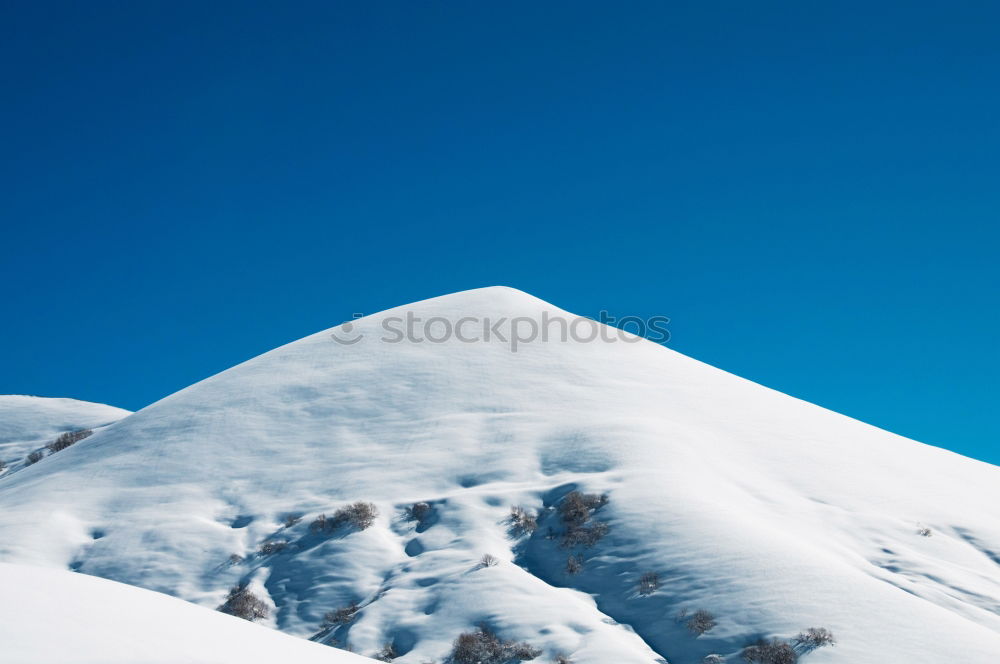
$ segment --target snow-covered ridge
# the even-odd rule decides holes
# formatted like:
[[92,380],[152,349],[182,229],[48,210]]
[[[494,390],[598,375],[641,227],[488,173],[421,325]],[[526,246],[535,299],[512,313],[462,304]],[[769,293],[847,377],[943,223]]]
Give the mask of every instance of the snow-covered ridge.
[[21,395],[0,395],[0,473],[9,472],[21,465],[28,454],[52,441],[62,433],[102,427],[126,417],[130,411],[106,405],[65,398],[51,398]]
[[[370,656],[392,642],[403,663],[443,662],[455,638],[483,620],[503,638],[527,641],[543,651],[542,662],[563,653],[577,664],[695,663],[713,652],[738,663],[742,647],[760,637],[790,638],[806,627],[829,627],[839,643],[802,657],[807,664],[945,662],[960,652],[965,663],[995,664],[1000,654],[1000,468],[922,445],[733,376],[653,343],[527,343],[514,354],[505,342],[381,343],[383,318],[413,312],[423,317],[518,317],[568,313],[514,289],[490,288],[435,298],[352,322],[365,340],[348,346],[330,338],[341,326],[288,344],[176,393],[0,482],[0,560],[65,567],[161,591],[214,609],[236,582],[245,582],[274,609],[264,622],[294,635],[333,641]],[[609,532],[592,547],[561,547],[559,505],[572,490],[609,496],[594,516]],[[357,499],[374,503],[380,514],[370,529],[310,532],[309,522]],[[683,610],[710,610],[718,624],[699,637],[674,618]],[[322,633],[323,615],[355,601],[361,608],[351,623]],[[512,534],[507,517],[515,504],[538,516],[533,534]],[[422,522],[405,518],[405,508],[426,501],[433,515]],[[659,586],[645,595],[637,589],[644,573],[658,574]],[[583,562],[578,574],[565,571],[570,554]],[[487,552],[500,562],[493,567],[478,564]]]

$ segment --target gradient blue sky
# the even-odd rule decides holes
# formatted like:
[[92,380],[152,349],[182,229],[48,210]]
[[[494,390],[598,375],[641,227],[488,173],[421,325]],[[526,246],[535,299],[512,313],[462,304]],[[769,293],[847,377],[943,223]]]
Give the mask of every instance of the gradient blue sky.
[[753,380],[908,436],[1000,464],[1000,424],[997,417],[1000,169],[1000,4],[987,2],[775,3],[724,2],[367,3],[141,2],[51,3],[5,2],[0,21],[2,175],[0,265],[4,315],[0,333],[0,392],[77,397],[135,409],[249,357],[351,317],[439,294],[490,284],[510,284],[580,314],[669,315],[673,348]]

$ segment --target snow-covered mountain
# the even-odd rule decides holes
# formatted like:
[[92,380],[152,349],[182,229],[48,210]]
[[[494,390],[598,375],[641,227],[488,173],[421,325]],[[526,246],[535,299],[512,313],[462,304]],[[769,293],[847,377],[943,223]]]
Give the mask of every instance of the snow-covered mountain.
[[[649,342],[535,340],[512,351],[509,340],[387,343],[383,338],[395,317],[456,321],[571,316],[542,301],[510,288],[488,288],[427,300],[306,337],[180,391],[0,481],[0,561],[68,568],[174,595],[209,608],[219,607],[231,587],[242,582],[272,608],[262,624],[373,656],[389,645],[404,663],[445,662],[456,636],[484,622],[502,638],[527,642],[542,651],[538,662],[564,656],[576,664],[693,664],[714,653],[735,664],[743,648],[761,638],[791,639],[805,627],[830,628],[838,644],[802,654],[805,663],[886,664],[1000,662],[1000,469],[894,435],[747,381]],[[309,526],[354,501],[372,502],[379,513],[369,528]],[[698,636],[687,625],[698,609],[711,613],[716,624]],[[538,526],[519,529],[510,520],[512,505],[524,508]],[[339,609],[351,620],[323,628],[324,614]]]

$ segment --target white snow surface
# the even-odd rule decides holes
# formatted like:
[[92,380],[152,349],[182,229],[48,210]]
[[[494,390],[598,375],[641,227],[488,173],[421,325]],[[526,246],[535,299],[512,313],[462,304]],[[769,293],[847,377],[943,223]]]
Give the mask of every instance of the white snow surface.
[[243,620],[196,606],[169,596],[95,577],[58,570],[0,563],[0,588],[4,589],[0,606],[0,627],[3,637],[0,660],[7,664],[216,664],[220,663],[269,664],[292,661],[303,664],[363,664],[372,660],[262,628]]
[[[366,338],[352,346],[334,343],[328,330],[288,344],[178,392],[19,472],[0,478],[0,561],[68,568],[166,593],[209,608],[219,606],[230,586],[244,580],[274,608],[265,625],[372,655],[391,641],[405,664],[444,661],[456,636],[483,621],[505,638],[528,641],[543,650],[542,662],[564,653],[576,664],[695,664],[712,652],[738,663],[741,648],[759,637],[790,638],[806,627],[831,628],[839,644],[803,655],[805,664],[1000,663],[1000,468],[895,435],[747,381],[652,343],[535,341],[512,350],[507,342],[385,343],[380,326],[387,316],[511,318],[570,314],[520,291],[497,286],[435,298],[354,321]],[[572,489],[609,495],[595,515],[611,532],[592,548],[561,549],[554,506]],[[381,514],[368,530],[310,534],[309,521],[355,500],[373,501]],[[538,512],[540,526],[533,536],[512,536],[505,520],[512,504]],[[674,618],[682,609],[712,611],[719,625],[697,638]],[[363,607],[351,625],[320,633],[323,613],[354,601]],[[404,518],[403,509],[419,500],[432,504],[433,514],[420,525]],[[639,596],[636,583],[643,572],[658,572],[662,584],[652,595]],[[266,556],[256,552],[264,540],[287,540],[286,550]],[[584,557],[584,570],[571,577],[564,569],[569,552]],[[494,568],[476,565],[485,552],[501,560]],[[301,523],[283,526],[288,515],[303,516]]]

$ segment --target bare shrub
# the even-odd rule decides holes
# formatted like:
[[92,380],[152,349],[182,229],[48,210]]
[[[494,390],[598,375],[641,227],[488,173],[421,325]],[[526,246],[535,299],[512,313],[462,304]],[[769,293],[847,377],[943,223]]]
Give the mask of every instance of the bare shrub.
[[567,548],[577,546],[591,547],[606,535],[609,531],[609,525],[603,522],[593,522],[593,523],[569,529],[564,533],[562,540],[562,546]]
[[571,659],[567,656],[563,654],[556,654],[553,660],[554,664],[573,664]]
[[229,556],[228,561],[230,565],[234,565],[241,564],[244,560],[243,556],[234,553]]
[[605,522],[591,522],[591,517],[594,511],[607,504],[608,498],[606,494],[586,494],[573,490],[564,497],[558,508],[558,512],[566,529],[562,538],[562,547],[584,546],[591,547],[607,534],[609,527]]
[[332,517],[322,514],[318,515],[309,525],[310,532],[317,533],[332,531],[342,526],[349,525],[359,530],[365,530],[373,524],[379,512],[373,503],[358,501],[336,510]]
[[338,509],[334,514],[332,520],[334,528],[344,525],[350,525],[360,530],[364,530],[373,525],[378,512],[374,504],[367,502],[359,501]]
[[581,525],[590,519],[591,513],[609,502],[606,494],[585,494],[578,491],[572,491],[565,496],[559,506],[558,511],[565,525],[570,526]]
[[724,656],[717,654],[709,654],[704,657],[701,664],[724,664]]
[[411,520],[422,522],[432,513],[432,506],[426,502],[418,502],[415,503],[407,509],[407,517]]
[[288,542],[283,540],[278,540],[274,541],[270,541],[262,543],[257,551],[261,555],[270,555],[282,552],[288,547]]
[[509,653],[508,657],[515,660],[524,661],[529,661],[534,659],[541,655],[542,651],[532,646],[526,642],[505,643],[505,648]]
[[761,640],[744,648],[740,656],[747,662],[753,664],[796,664],[798,656],[793,647],[782,639],[776,638],[769,641]]
[[453,645],[452,658],[457,664],[471,664],[500,663],[503,652],[503,645],[499,638],[485,627],[481,627],[478,631],[459,634]]
[[225,602],[216,610],[250,621],[268,617],[269,612],[269,606],[250,591],[245,585],[239,585],[231,588]]
[[309,525],[309,530],[313,533],[318,533],[332,529],[332,520],[328,518],[325,514],[319,514]]
[[558,512],[564,524],[568,526],[575,525],[579,525],[590,519],[590,511],[587,505],[583,494],[577,491],[572,491],[565,496],[558,507]]
[[324,627],[336,626],[348,624],[354,621],[360,608],[356,602],[352,602],[351,604],[335,609],[324,614]]
[[836,641],[832,632],[826,628],[819,628],[813,627],[800,632],[794,642],[805,650],[810,651],[822,647],[836,645]]
[[78,431],[66,432],[61,434],[53,441],[47,444],[46,448],[53,452],[57,452],[67,448],[76,443],[92,435],[93,431],[89,429],[76,430]]
[[43,459],[45,456],[45,452],[42,448],[34,451],[27,455],[24,464],[25,466],[32,465]]
[[3,472],[7,467],[5,463],[1,460],[0,461],[0,472]]
[[649,595],[659,589],[661,582],[659,574],[655,572],[645,572],[640,577],[638,589],[640,595]]
[[289,514],[291,515],[286,515],[283,521],[283,526],[286,528],[290,528],[298,524],[302,519],[301,515],[297,515]]
[[381,650],[373,657],[376,661],[389,662],[395,659],[399,656],[393,643],[390,642],[385,644]]
[[566,572],[571,575],[576,575],[582,571],[584,564],[583,557],[570,554],[567,559],[566,564]]
[[699,609],[692,614],[686,623],[687,629],[697,636],[699,636],[709,631],[716,626],[717,622],[713,614],[703,609]]
[[509,519],[511,532],[515,535],[533,534],[537,529],[537,520],[536,516],[521,506],[512,506]]
[[503,641],[485,625],[481,625],[476,631],[461,634],[454,642],[451,657],[454,664],[505,664],[512,660],[528,661],[536,658],[540,655],[541,651],[524,642]]
[[484,568],[493,567],[499,564],[500,560],[491,554],[487,553],[482,556],[482,557],[479,563],[480,567]]
[[924,537],[930,537],[933,535],[933,531],[928,527],[922,524],[918,526],[917,534]]

